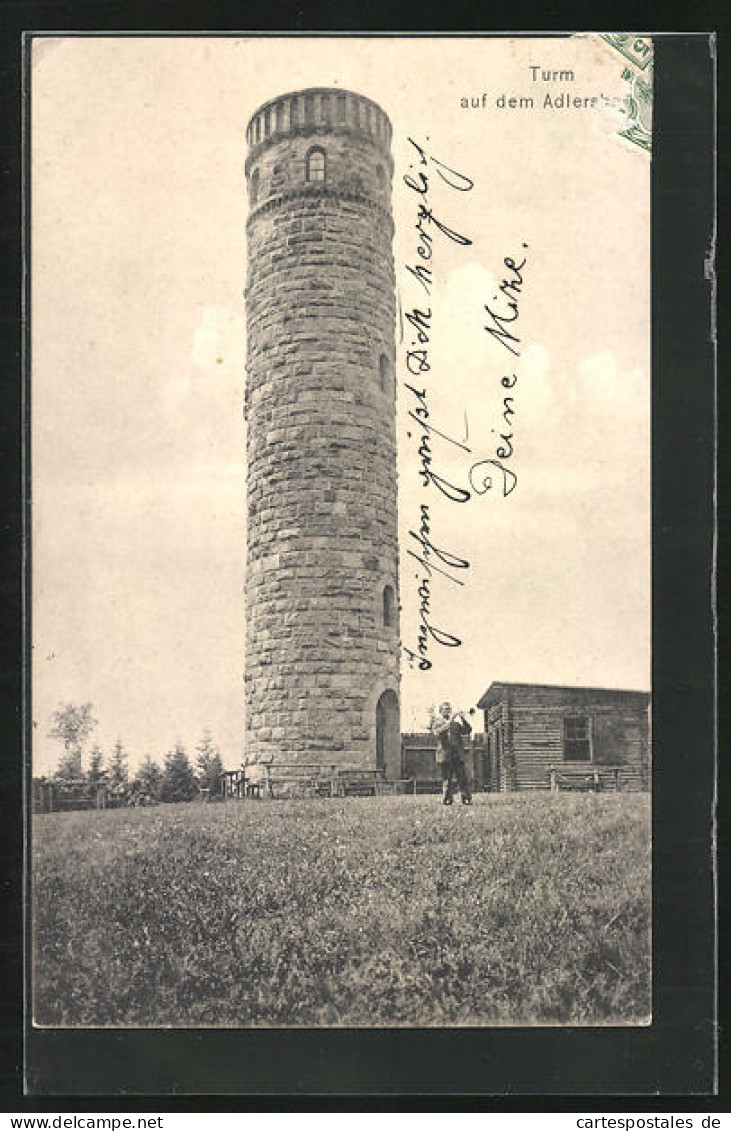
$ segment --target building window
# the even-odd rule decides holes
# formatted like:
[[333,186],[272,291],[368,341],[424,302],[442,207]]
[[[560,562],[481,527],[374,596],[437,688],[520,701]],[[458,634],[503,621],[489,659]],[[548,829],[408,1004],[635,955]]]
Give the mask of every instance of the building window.
[[590,719],[585,716],[569,716],[564,718],[564,752],[563,756],[565,761],[591,761],[591,736]]
[[390,585],[385,585],[383,592],[383,625],[390,628],[395,622],[395,596],[393,587]]
[[258,169],[253,172],[250,181],[250,201],[252,205],[256,203],[259,190],[259,171]]
[[376,169],[376,173],[379,190],[384,193],[386,189],[386,175],[383,166],[378,165]]
[[326,160],[324,150],[320,147],[313,147],[308,152],[306,156],[306,180],[310,182],[324,182],[326,178]]
[[381,353],[379,360],[379,380],[381,391],[387,391],[390,381],[390,374],[391,368],[388,356],[384,353]]

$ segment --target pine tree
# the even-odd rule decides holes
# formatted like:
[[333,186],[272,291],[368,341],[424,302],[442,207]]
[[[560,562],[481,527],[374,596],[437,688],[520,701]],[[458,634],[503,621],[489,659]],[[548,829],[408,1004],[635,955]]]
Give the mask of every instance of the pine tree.
[[107,776],[103,767],[103,753],[99,744],[95,744],[90,753],[90,759],[89,768],[87,774],[87,780],[91,786],[97,785]]
[[118,739],[115,745],[110,761],[108,776],[109,788],[112,793],[120,793],[124,791],[128,783],[129,777],[127,761],[127,754],[123,747],[122,742]]
[[81,756],[80,751],[69,751],[61,757],[55,772],[54,777],[61,783],[70,783],[73,781],[78,781],[83,775]]
[[157,799],[159,798],[163,773],[157,762],[148,755],[138,770],[134,780],[134,784],[138,791],[146,794],[150,797]]
[[188,801],[197,795],[198,790],[194,773],[183,744],[179,741],[173,750],[166,755],[163,775],[161,785],[161,797],[163,801],[173,802]]
[[206,729],[196,749],[196,767],[198,783],[201,789],[208,789],[212,795],[220,791],[221,784],[220,777],[223,771],[223,765],[220,753],[213,741],[210,731]]

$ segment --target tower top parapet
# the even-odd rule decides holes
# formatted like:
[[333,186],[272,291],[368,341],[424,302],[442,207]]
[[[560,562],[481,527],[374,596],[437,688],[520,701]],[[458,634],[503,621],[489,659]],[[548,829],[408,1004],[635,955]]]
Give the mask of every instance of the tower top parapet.
[[247,142],[250,148],[250,156],[262,146],[289,135],[340,133],[366,136],[389,157],[392,134],[392,127],[388,116],[373,100],[357,93],[339,88],[315,87],[283,94],[259,107],[250,119],[246,132]]

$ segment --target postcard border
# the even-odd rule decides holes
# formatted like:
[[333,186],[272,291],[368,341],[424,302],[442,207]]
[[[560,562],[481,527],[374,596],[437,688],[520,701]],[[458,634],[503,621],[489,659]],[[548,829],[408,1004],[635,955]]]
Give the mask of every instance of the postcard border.
[[[516,1107],[516,1097],[548,1096],[637,1097],[711,1094],[715,1086],[715,965],[714,878],[710,856],[715,775],[715,650],[712,606],[715,419],[715,362],[710,330],[710,281],[697,278],[697,255],[708,252],[713,223],[713,141],[714,65],[708,37],[668,36],[656,40],[656,113],[653,161],[653,312],[654,623],[653,656],[655,765],[654,777],[655,895],[655,1021],[649,1029],[331,1030],[156,1031],[25,1030],[26,1079],[33,1098],[75,1096],[102,1097],[132,1109],[131,1097],[162,1096],[167,1106],[176,1094],[208,1097],[230,1095],[399,1095],[409,1093],[490,1095],[498,1106]],[[12,787],[5,793],[3,837],[17,827],[7,805],[21,794]],[[690,108],[682,97],[689,82],[697,103]],[[28,592],[26,588],[25,646],[28,659]],[[691,762],[687,755],[689,741],[700,754]],[[698,423],[688,432],[689,407]],[[677,122],[692,122],[692,129],[679,131]]]

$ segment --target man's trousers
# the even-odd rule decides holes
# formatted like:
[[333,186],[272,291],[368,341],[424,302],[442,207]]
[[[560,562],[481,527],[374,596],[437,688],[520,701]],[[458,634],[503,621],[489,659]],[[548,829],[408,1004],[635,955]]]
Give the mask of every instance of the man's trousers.
[[461,794],[463,800],[471,801],[471,794],[467,772],[463,759],[454,757],[441,762],[442,776],[442,788],[443,800],[444,804],[450,804],[457,789]]

